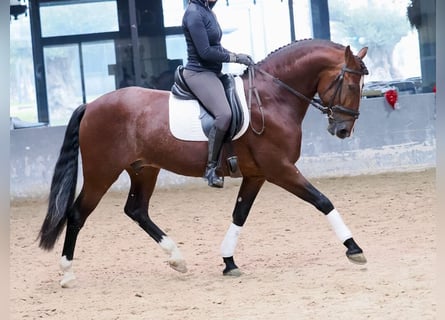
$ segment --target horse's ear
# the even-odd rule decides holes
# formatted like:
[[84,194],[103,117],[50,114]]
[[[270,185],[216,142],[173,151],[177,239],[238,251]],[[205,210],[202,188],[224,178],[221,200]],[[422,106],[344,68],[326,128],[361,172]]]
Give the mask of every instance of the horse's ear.
[[[349,45],[348,45],[345,50],[345,59],[346,65],[347,65],[354,60],[354,56],[351,50]],[[363,47],[359,52],[357,55],[360,59],[363,59],[367,53],[368,47]]]
[[354,59],[353,54],[351,50],[349,44],[345,49],[345,59],[346,65],[349,65]]
[[366,56],[368,49],[368,47],[364,47],[358,52],[357,56],[361,59],[362,59]]

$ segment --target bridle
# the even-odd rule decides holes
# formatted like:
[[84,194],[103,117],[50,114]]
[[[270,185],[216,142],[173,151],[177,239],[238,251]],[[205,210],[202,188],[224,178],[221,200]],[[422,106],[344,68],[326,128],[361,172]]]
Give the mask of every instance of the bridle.
[[262,123],[263,121],[262,129],[258,131],[251,126],[255,133],[260,134],[263,132],[265,127],[264,122],[264,117],[262,109],[262,104],[258,93],[255,86],[253,85],[254,73],[257,70],[264,75],[272,79],[275,84],[284,88],[296,96],[304,100],[319,110],[324,114],[327,114],[329,119],[339,122],[334,116],[335,113],[341,113],[351,117],[351,119],[344,121],[350,121],[358,119],[360,113],[359,112],[340,105],[334,105],[334,102],[337,96],[341,96],[344,78],[345,73],[349,72],[350,73],[357,74],[362,76],[367,74],[367,70],[354,70],[343,65],[341,71],[330,85],[325,91],[326,92],[330,90],[336,84],[335,90],[332,96],[329,100],[329,104],[327,107],[320,98],[312,98],[312,100],[274,76],[260,68],[254,65],[248,67],[249,85],[249,93],[248,100],[249,110],[251,105],[252,93],[254,93],[258,102],[262,117]]
[[331,98],[328,107],[325,107],[320,99],[312,99],[317,101],[322,109],[321,108],[322,112],[328,114],[328,118],[333,118],[333,114],[337,112],[338,113],[342,113],[352,117],[354,120],[358,119],[360,112],[352,110],[341,105],[333,105],[336,97],[338,96],[341,97],[342,87],[343,89],[344,74],[347,72],[355,74],[362,76],[367,73],[362,70],[358,71],[347,67],[343,65],[340,73],[326,90],[325,92],[329,91],[333,86],[337,83],[334,93]]

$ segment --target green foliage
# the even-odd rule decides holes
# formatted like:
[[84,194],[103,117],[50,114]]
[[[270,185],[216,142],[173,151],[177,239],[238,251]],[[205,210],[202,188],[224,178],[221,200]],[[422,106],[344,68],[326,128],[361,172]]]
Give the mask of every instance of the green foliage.
[[[393,47],[402,37],[408,33],[409,29],[405,13],[400,11],[398,7],[394,6],[389,3],[382,7],[381,2],[373,0],[368,1],[367,7],[351,7],[349,0],[331,0],[330,11],[330,19],[343,25],[344,31],[350,36],[352,40],[357,42],[361,38],[365,38],[366,45],[380,47]],[[357,47],[361,45],[359,43],[355,43]]]
[[352,7],[350,1],[342,0],[330,0],[330,19],[341,25],[344,31],[350,38],[354,47],[359,47],[363,44],[363,40],[368,47],[375,47],[379,48],[392,49],[400,40],[404,36],[409,32],[410,28],[406,17],[406,13],[397,6],[392,5],[390,1],[383,6],[380,1],[373,0],[369,0],[367,7]]
[[421,15],[420,0],[411,0],[409,5],[407,8],[407,16],[412,27],[419,29],[422,20]]
[[369,47],[367,58],[367,63],[372,75],[381,80],[388,80],[397,78],[401,75],[392,62],[394,49],[401,39],[409,33],[411,28],[406,16],[406,2],[404,3],[400,0],[392,0],[386,2],[379,0],[370,0],[360,3],[343,0],[330,0],[329,3],[331,26],[331,32],[337,32],[339,37],[346,39],[348,43],[357,50],[365,46]]

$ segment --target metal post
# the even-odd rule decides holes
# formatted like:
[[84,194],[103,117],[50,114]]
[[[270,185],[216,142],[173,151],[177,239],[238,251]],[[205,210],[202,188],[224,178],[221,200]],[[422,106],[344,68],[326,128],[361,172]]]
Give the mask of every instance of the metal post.
[[86,91],[85,82],[84,69],[83,56],[82,43],[80,42],[79,41],[78,46],[79,61],[80,67],[79,65],[80,71],[81,88],[82,92],[82,103],[86,104]]
[[139,35],[137,26],[136,7],[135,0],[128,0],[129,6],[130,24],[131,36],[133,60],[133,63],[135,75],[135,84],[139,86],[143,85],[142,84],[141,77],[141,63],[140,54]]
[[38,122],[49,123],[49,115],[47,95],[46,81],[43,51],[42,43],[41,26],[39,6],[39,0],[32,0],[28,1],[31,29],[32,46],[34,69],[37,109]]
[[313,29],[313,36],[314,38],[330,40],[330,32],[328,0],[311,0],[312,23]]
[[293,7],[293,0],[288,0],[289,13],[290,27],[291,38],[291,42],[293,42],[296,40],[295,29],[295,25]]

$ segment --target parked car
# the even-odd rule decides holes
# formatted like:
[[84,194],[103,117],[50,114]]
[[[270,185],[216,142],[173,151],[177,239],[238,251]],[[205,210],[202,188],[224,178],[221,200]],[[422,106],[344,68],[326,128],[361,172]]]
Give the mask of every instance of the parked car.
[[417,93],[417,90],[415,85],[414,82],[410,81],[392,81],[388,82],[388,85],[396,88],[400,95],[401,94],[413,94]]
[[405,81],[409,81],[413,82],[416,88],[416,92],[421,94],[423,85],[422,78],[420,77],[409,77],[411,78],[406,78]]
[[402,80],[382,81],[373,81],[365,83],[362,94],[364,98],[380,97],[384,96],[385,92],[391,89],[395,89],[400,94],[415,94],[421,92],[421,87],[422,85],[420,76]]
[[389,85],[387,82],[383,81],[370,81],[372,82],[365,83],[364,86],[362,93],[363,98],[383,97],[381,96],[383,96],[385,92],[391,89],[397,89],[394,87]]

